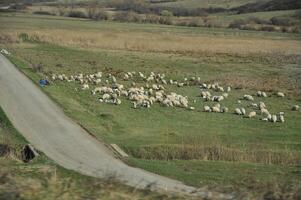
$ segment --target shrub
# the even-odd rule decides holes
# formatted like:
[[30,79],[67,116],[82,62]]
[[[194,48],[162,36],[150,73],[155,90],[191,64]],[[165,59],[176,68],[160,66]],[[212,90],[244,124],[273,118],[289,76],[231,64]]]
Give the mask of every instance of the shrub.
[[160,20],[160,17],[154,14],[147,14],[146,13],[144,22],[149,23],[153,23],[158,24]]
[[258,24],[269,24],[271,23],[267,20],[261,19],[257,17],[249,17],[247,21],[250,23],[253,23],[251,22]]
[[138,14],[132,11],[128,12],[119,12],[115,14],[114,19],[114,20],[122,22],[143,22],[143,17]]
[[243,27],[242,26],[246,24],[246,22],[244,20],[240,19],[239,20],[235,20],[229,24],[229,28],[239,29]]
[[172,17],[173,15],[174,14],[170,11],[166,10],[162,10],[160,14],[163,16],[168,17]]
[[46,11],[36,11],[34,12],[33,13],[33,14],[44,15],[54,15],[56,14]]
[[108,13],[102,10],[98,10],[95,8],[90,8],[87,13],[88,13],[88,18],[95,20],[107,20],[109,19],[109,15],[107,14]]
[[294,16],[299,19],[301,19],[301,10],[297,10],[297,12],[296,10]]
[[29,41],[29,37],[27,33],[21,33],[18,35],[19,39],[21,39],[23,42],[28,41]]
[[270,32],[277,31],[277,29],[275,27],[271,26],[262,26],[262,28],[261,26],[259,30],[262,31],[266,31]]
[[80,11],[71,10],[67,15],[68,17],[81,18],[87,18],[86,14],[84,12]]
[[58,11],[59,16],[64,16],[65,14],[65,10],[63,8],[59,8]]
[[282,26],[290,26],[292,24],[289,19],[285,18],[276,17],[272,17],[270,20],[273,25]]

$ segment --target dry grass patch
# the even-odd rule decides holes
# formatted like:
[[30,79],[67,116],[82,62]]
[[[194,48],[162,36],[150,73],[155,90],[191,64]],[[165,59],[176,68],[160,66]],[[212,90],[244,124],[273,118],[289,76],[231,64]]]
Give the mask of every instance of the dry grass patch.
[[148,52],[178,53],[183,54],[203,54],[204,52],[215,53],[223,53],[245,55],[253,53],[260,54],[258,53],[281,54],[287,55],[291,54],[301,55],[301,41],[295,40],[278,40],[254,38],[243,38],[215,37],[196,35],[185,35],[165,33],[130,32],[123,31],[123,32],[100,31],[92,30],[88,31],[84,30],[79,30],[75,31],[71,30],[55,29],[44,29],[39,31],[25,30],[14,31],[4,30],[0,32],[1,37],[1,41],[5,41],[16,42],[20,33],[26,33],[29,37],[36,38],[40,41],[50,43],[62,45],[70,47],[97,48],[116,50],[128,50]]

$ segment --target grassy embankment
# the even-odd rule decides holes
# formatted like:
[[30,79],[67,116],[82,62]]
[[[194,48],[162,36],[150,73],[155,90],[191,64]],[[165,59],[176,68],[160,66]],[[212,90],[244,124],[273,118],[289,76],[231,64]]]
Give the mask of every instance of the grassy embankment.
[[0,199],[20,199],[24,200],[53,199],[67,200],[86,199],[157,199],[180,199],[183,197],[154,193],[124,186],[118,183],[113,179],[101,180],[81,175],[75,172],[64,169],[58,166],[51,160],[50,160],[43,154],[28,163],[22,162],[21,153],[22,148],[27,142],[12,125],[1,108],[0,109],[0,184]]

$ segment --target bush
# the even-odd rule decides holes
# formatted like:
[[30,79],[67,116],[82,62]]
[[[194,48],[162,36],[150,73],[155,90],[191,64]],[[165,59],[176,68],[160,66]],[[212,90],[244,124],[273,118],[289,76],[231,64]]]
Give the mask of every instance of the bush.
[[160,17],[158,15],[152,14],[147,14],[146,13],[144,22],[149,23],[159,24],[160,20]]
[[33,14],[44,15],[54,15],[56,14],[46,11],[36,11],[34,12],[33,13]]
[[88,18],[95,20],[107,20],[109,19],[109,15],[107,14],[108,13],[102,10],[98,10],[94,8],[90,8],[87,13],[88,13]]
[[81,18],[87,18],[86,14],[84,12],[80,11],[71,10],[67,15],[68,17]]
[[253,23],[251,22],[258,24],[269,24],[271,23],[267,20],[261,19],[257,17],[249,17],[247,21],[250,23]]
[[262,31],[266,31],[270,32],[277,31],[277,29],[275,27],[271,26],[263,26],[262,28],[261,26],[259,30]]
[[282,26],[288,26],[292,25],[292,24],[289,19],[285,18],[276,17],[272,17],[270,20],[273,25]]
[[229,24],[229,28],[239,29],[243,27],[242,26],[246,24],[246,22],[244,20],[240,19],[239,20],[235,20]]
[[297,10],[297,12],[296,10],[294,16],[299,19],[301,19],[301,10]]
[[202,20],[195,18],[193,19],[192,19],[186,22],[186,26],[195,27],[199,27],[203,25],[203,24]]
[[168,17],[172,17],[173,15],[174,14],[170,11],[166,10],[162,10],[160,14],[162,16]]
[[143,22],[143,17],[136,13],[132,11],[128,12],[119,12],[115,14],[114,19],[114,20],[122,22],[139,22],[139,23]]

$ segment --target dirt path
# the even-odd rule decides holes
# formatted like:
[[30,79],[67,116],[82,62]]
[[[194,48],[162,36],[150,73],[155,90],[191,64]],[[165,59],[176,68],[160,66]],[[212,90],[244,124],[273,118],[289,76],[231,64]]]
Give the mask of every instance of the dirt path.
[[218,195],[221,199],[226,197],[219,194],[213,194],[208,191],[200,189],[195,193],[195,188],[183,184],[183,183],[136,168],[128,166],[121,161],[115,158],[105,145],[96,140],[91,136],[77,124],[67,117],[59,107],[54,103],[34,84],[31,81],[3,56],[0,53],[0,105],[14,125],[25,138],[32,144],[60,165],[68,169],[74,170],[86,175],[103,178],[109,176],[113,176],[119,181],[128,185],[140,188],[150,187],[153,190],[162,190],[170,192],[194,193],[205,197],[209,195]]

